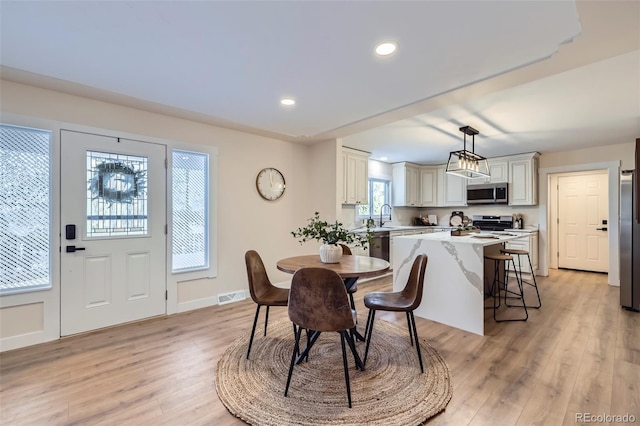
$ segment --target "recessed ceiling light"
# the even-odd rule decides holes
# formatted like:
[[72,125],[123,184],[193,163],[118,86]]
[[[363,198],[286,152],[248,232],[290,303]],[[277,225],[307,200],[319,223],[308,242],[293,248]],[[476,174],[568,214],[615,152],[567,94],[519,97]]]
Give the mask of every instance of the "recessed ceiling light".
[[280,101],[281,104],[285,106],[291,106],[295,105],[296,101],[292,98],[282,98]]
[[380,157],[380,161],[387,161],[388,159],[388,157],[384,156],[382,157]]
[[387,56],[393,54],[396,50],[398,45],[394,42],[383,42],[381,43],[380,43],[376,46],[375,51],[378,55],[383,56]]

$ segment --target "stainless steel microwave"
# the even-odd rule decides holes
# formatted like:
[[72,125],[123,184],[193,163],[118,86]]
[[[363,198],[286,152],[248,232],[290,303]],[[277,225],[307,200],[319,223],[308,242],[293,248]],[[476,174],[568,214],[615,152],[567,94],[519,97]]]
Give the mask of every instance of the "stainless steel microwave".
[[494,184],[472,184],[467,186],[467,204],[508,204],[508,183],[496,183]]

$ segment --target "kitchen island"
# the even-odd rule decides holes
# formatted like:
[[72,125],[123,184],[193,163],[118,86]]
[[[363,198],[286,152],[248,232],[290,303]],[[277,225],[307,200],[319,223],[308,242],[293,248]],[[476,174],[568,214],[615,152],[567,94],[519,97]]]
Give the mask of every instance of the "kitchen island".
[[506,241],[526,237],[521,234],[513,235],[508,233],[486,234],[475,234],[463,236],[451,236],[448,231],[428,234],[401,236],[395,238],[393,248],[393,261],[394,291],[400,291],[406,284],[413,261],[416,255],[424,252],[428,256],[422,302],[414,312],[417,316],[435,321],[484,336],[484,319],[485,279],[494,279],[484,272],[492,268],[485,268],[484,254],[488,252],[496,253]]

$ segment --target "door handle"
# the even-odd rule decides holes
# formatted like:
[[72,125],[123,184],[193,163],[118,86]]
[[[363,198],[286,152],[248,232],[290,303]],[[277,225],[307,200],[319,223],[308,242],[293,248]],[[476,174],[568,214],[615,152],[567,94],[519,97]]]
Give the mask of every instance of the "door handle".
[[66,246],[66,252],[69,253],[73,253],[77,251],[83,251],[87,249],[84,247],[77,247],[73,245],[69,245],[71,246]]
[[596,230],[606,231],[609,229],[606,227],[602,227],[604,228],[596,228]]

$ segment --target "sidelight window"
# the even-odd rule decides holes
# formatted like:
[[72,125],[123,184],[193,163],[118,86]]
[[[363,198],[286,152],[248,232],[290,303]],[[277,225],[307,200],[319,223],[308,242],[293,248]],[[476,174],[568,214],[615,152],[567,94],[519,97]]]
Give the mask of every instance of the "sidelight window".
[[209,190],[209,155],[202,153],[179,150],[173,150],[172,155],[172,272],[182,272],[205,269],[209,267]]
[[50,288],[52,284],[51,273],[51,147],[52,136],[50,131],[4,125],[0,125],[0,294],[6,294]]

